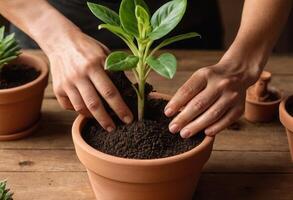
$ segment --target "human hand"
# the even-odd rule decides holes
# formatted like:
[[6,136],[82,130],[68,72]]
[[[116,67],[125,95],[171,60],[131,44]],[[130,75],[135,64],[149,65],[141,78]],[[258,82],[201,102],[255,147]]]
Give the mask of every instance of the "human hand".
[[72,40],[67,40],[63,43],[55,47],[51,47],[49,52],[46,52],[51,64],[51,70],[53,82],[53,88],[58,101],[63,108],[68,109],[72,109],[86,116],[92,116],[99,122],[101,126],[109,132],[113,131],[116,128],[114,123],[106,111],[99,96],[99,95],[104,99],[123,122],[130,123],[133,119],[133,115],[123,100],[117,89],[111,81],[104,70],[104,62],[109,51],[105,46],[92,38],[82,33],[79,33],[74,36]]
[[237,120],[243,114],[246,93],[246,89],[256,81],[260,74],[262,68],[247,65],[247,63],[243,64],[237,64],[230,60],[224,60],[215,65],[202,68],[194,73],[191,77],[176,93],[167,105],[165,109],[165,115],[169,117],[173,116],[180,111],[180,113],[173,119],[169,125],[170,132],[175,133],[180,132],[181,138],[187,138],[205,129],[205,134],[209,136],[213,136],[221,131]]

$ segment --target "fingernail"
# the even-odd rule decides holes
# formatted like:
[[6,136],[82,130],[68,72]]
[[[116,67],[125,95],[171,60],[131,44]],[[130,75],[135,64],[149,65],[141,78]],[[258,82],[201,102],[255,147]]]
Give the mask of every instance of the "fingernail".
[[169,129],[171,133],[175,133],[179,131],[179,126],[176,124],[172,124],[174,125],[171,125]]
[[188,138],[191,134],[191,132],[187,129],[183,129],[180,133],[181,137],[184,138]]
[[114,130],[114,128],[110,126],[106,128],[107,132],[113,132]]
[[125,116],[123,119],[123,120],[126,124],[130,124],[132,121],[132,117],[130,116]]
[[166,116],[171,116],[172,115],[174,111],[170,108],[166,108],[165,113]]

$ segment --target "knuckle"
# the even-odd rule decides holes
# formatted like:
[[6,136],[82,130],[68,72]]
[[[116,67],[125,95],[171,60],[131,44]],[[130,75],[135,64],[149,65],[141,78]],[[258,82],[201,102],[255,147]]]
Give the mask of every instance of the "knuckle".
[[211,75],[212,71],[211,69],[207,67],[202,67],[204,68],[201,68],[196,72],[201,75],[207,76]]
[[76,71],[74,71],[72,72],[66,76],[66,78],[63,82],[62,84],[65,85],[67,85],[74,82],[80,78],[82,74]]
[[64,98],[64,99],[61,100],[61,98],[59,102],[63,109],[67,110],[71,110],[72,109],[71,104],[69,101]]
[[180,93],[185,96],[189,96],[193,94],[193,88],[188,84],[183,85],[180,89]]
[[65,93],[62,87],[62,85],[56,84],[53,86],[53,90],[56,96],[61,97],[65,96]]
[[216,108],[218,109],[215,109],[213,110],[211,115],[213,118],[217,118],[220,117],[221,113],[222,115],[222,109]]
[[204,103],[204,101],[200,99],[196,100],[193,101],[193,106],[195,110],[204,110],[205,108],[206,103]]
[[100,102],[97,100],[89,100],[87,103],[87,108],[92,111],[95,110],[99,109],[100,105]]
[[78,104],[74,105],[74,107],[75,111],[82,114],[86,109],[84,106],[85,105],[81,105]]
[[229,86],[232,82],[230,79],[226,78],[225,78],[221,80],[218,85],[220,89],[221,88],[223,89]]
[[114,98],[117,94],[117,93],[116,89],[112,88],[113,87],[110,87],[106,88],[101,92],[102,96],[106,99],[110,99]]

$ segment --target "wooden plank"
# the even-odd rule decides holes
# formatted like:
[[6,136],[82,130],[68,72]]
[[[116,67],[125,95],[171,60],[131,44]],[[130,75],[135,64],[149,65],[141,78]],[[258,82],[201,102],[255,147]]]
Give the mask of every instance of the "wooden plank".
[[[204,173],[201,177],[196,191],[194,200],[225,200],[229,199],[246,200],[258,200],[262,199],[273,200],[293,200],[293,174],[214,174]],[[2,172],[0,175],[1,178],[7,178],[12,189],[15,193],[15,200],[94,200],[94,196],[89,184],[87,176],[85,172],[66,172],[62,173],[54,172],[50,173],[36,172]]]
[[[291,162],[289,152],[261,152],[239,151],[235,152],[231,151],[213,151],[211,158],[205,168],[205,172],[214,173],[289,173],[293,174],[293,165]],[[74,150],[0,150],[0,172],[53,172],[81,172],[86,170],[77,158]]]
[[11,171],[19,172],[23,171],[30,172],[83,172],[86,170],[83,166],[79,161],[76,155],[74,150],[0,150],[0,172],[13,172]]
[[62,124],[66,123],[70,123],[71,124],[77,115],[77,113],[73,111],[68,110],[64,110],[59,104],[56,99],[44,99],[42,107],[42,115],[43,121],[44,123],[48,122],[53,123],[53,122],[57,123],[61,122]]
[[239,130],[235,130],[227,129],[218,134],[214,146],[214,150],[229,150],[234,151],[232,150],[249,151],[289,151],[286,133],[280,122],[266,123],[261,124],[261,123],[256,124],[248,122],[243,118],[236,123]]
[[27,173],[19,172],[5,172],[0,174],[0,179],[8,179],[11,188],[15,194],[14,197],[15,200],[93,200],[95,199],[88,180],[87,174],[84,172],[73,172],[53,173],[43,172],[39,173],[33,172],[25,172]]
[[291,161],[289,152],[261,152],[239,151],[219,151],[213,150],[212,154],[210,159],[205,167],[204,171],[210,173],[288,173],[293,174],[293,164]]
[[253,200],[293,200],[293,174],[255,174],[203,174],[199,182],[196,194],[194,199],[199,200]]

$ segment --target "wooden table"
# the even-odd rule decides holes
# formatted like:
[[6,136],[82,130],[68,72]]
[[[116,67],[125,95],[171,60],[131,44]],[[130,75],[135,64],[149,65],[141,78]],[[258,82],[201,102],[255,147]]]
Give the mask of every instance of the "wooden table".
[[[202,174],[196,193],[196,199],[213,200],[237,200],[241,199],[250,200],[293,200],[293,165],[290,161],[288,145],[285,132],[279,121],[267,124],[251,124],[242,119],[237,124],[240,130],[226,130],[217,136],[212,155]],[[93,200],[94,197],[84,168],[78,160],[75,153],[71,137],[71,126],[76,114],[72,112],[61,110],[52,91],[51,81],[46,91],[42,109],[43,117],[39,130],[33,135],[26,139],[18,141],[0,143],[0,179],[8,179],[11,187],[15,194],[15,200]],[[173,51],[179,59],[179,71],[173,81],[166,80],[154,74],[150,79],[158,91],[169,93],[173,93],[197,68],[218,62],[223,52],[191,51]],[[287,56],[272,56],[266,68],[274,74],[272,83],[277,87],[282,89],[289,93],[293,94],[293,57]]]

